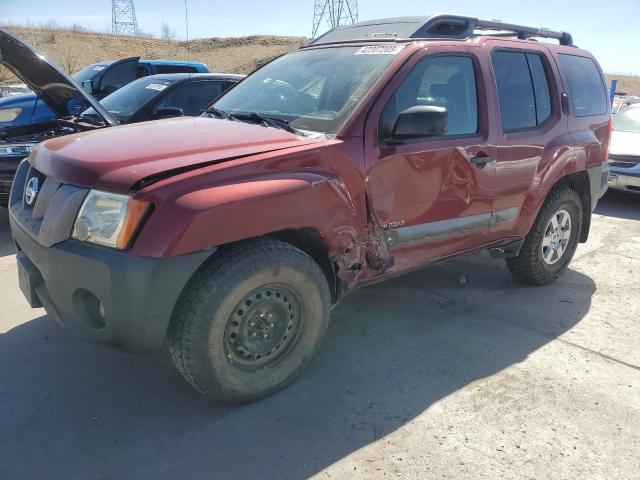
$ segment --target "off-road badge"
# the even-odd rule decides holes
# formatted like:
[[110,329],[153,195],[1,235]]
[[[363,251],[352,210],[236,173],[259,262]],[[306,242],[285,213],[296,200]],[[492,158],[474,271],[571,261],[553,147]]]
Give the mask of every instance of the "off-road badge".
[[395,55],[399,53],[404,47],[400,45],[380,45],[378,46],[366,46],[361,48],[353,54],[355,55]]

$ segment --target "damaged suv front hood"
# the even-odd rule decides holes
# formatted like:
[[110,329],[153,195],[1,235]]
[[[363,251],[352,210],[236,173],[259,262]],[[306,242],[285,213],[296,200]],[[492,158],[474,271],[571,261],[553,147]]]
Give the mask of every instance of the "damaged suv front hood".
[[113,126],[119,123],[95,98],[88,94],[68,75],[46,57],[18,38],[0,28],[0,62],[4,65],[33,90],[59,118],[74,116],[90,106],[102,117],[108,126]]
[[37,170],[64,183],[125,193],[130,191],[135,185],[203,166],[257,154],[321,142],[318,138],[305,137],[274,128],[236,121],[197,117],[180,117],[171,119],[127,125],[55,138],[41,143],[28,160]]

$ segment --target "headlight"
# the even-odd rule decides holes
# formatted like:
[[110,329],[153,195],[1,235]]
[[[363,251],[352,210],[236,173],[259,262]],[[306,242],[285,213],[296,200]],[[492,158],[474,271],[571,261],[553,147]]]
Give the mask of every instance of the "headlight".
[[11,122],[15,120],[21,113],[22,112],[22,108],[10,108],[6,109],[0,109],[0,122]]
[[29,155],[36,145],[34,144],[0,144],[0,155],[8,156],[25,157]]
[[127,195],[113,193],[96,190],[91,190],[87,195],[80,209],[73,228],[72,238],[90,243],[111,247],[121,250],[129,247],[150,210],[151,203],[132,199]]

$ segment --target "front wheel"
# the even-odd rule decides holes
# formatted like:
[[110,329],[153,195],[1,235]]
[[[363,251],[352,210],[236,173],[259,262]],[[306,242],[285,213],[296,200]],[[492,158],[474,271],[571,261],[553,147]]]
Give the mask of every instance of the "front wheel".
[[316,262],[300,250],[288,244],[270,239],[253,240],[224,250],[193,279],[180,298],[170,326],[168,337],[169,351],[177,368],[192,386],[205,395],[227,403],[244,403],[264,397],[284,387],[300,373],[313,356],[328,326],[330,305],[330,295],[326,278]]
[[560,186],[554,188],[549,194],[543,205],[533,226],[526,238],[518,257],[506,258],[507,267],[516,278],[524,283],[535,285],[543,285],[553,282],[566,270],[576,250],[582,227],[583,209],[582,202],[576,191],[566,186]]

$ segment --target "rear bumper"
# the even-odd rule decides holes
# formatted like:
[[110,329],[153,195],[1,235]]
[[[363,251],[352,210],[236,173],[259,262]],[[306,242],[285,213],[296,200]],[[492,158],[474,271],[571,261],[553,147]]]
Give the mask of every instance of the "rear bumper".
[[18,258],[21,287],[32,307],[44,307],[49,315],[58,323],[68,328],[76,335],[84,339],[108,344],[121,350],[143,352],[157,351],[162,348],[174,307],[183,288],[195,272],[214,251],[209,250],[183,256],[161,259],[132,256],[128,253],[68,240],[49,247],[42,246],[33,239],[18,225],[10,214],[11,231],[19,251]]
[[590,185],[591,211],[594,211],[600,198],[605,194],[608,188],[609,184],[608,185],[610,170],[609,164],[606,162],[599,166],[587,169]]

